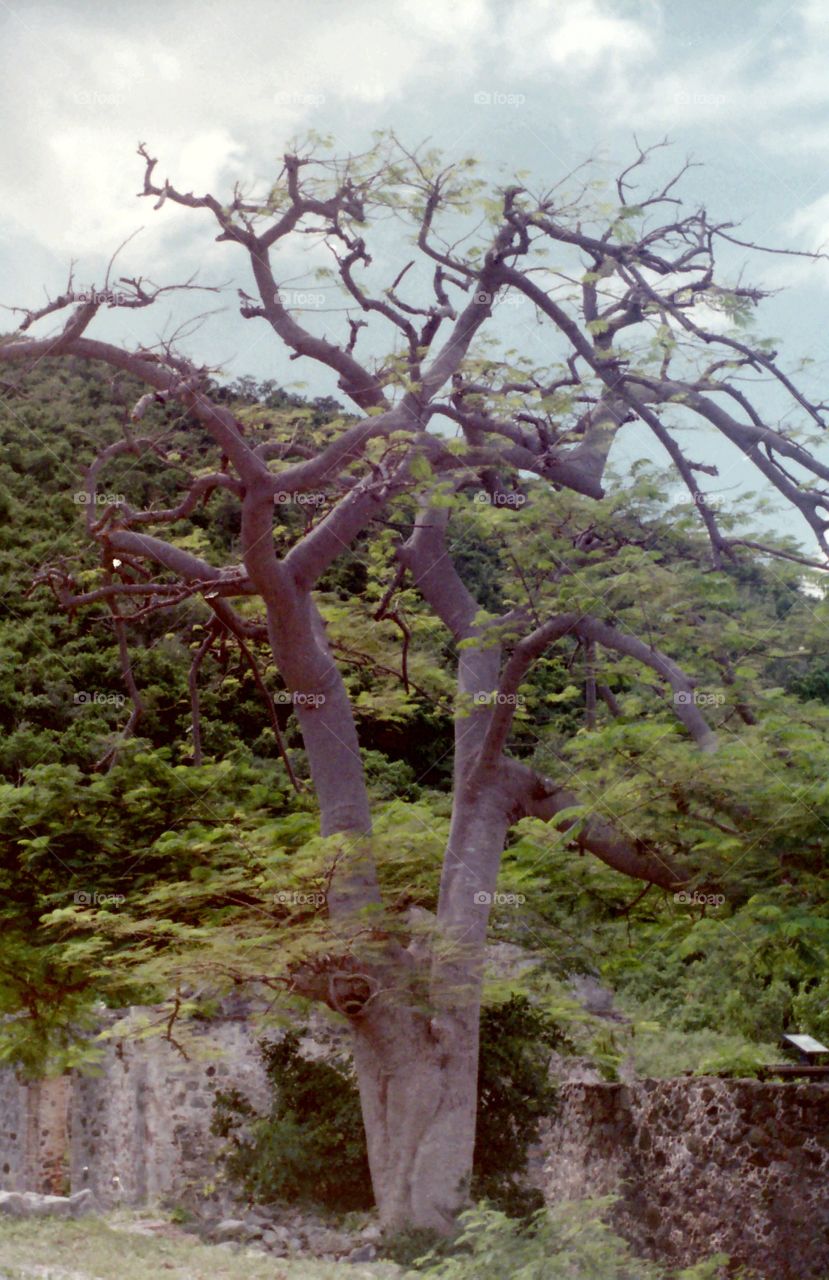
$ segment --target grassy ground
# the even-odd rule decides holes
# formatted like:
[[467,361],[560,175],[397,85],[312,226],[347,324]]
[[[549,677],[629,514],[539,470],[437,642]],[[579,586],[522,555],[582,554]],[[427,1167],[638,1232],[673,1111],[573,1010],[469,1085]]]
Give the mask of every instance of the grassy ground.
[[309,1260],[287,1261],[263,1255],[244,1245],[237,1253],[224,1246],[204,1245],[171,1223],[124,1212],[110,1215],[105,1220],[92,1218],[76,1221],[0,1218],[0,1280],[160,1280],[163,1276],[175,1280],[388,1280],[402,1273],[389,1263],[365,1264],[328,1263]]

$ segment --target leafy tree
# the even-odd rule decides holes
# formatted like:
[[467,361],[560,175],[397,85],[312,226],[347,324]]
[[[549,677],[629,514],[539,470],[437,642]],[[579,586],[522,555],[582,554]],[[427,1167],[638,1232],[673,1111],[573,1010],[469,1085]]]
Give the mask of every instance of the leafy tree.
[[306,1060],[299,1051],[299,1035],[291,1031],[278,1040],[263,1043],[262,1052],[272,1090],[273,1105],[269,1116],[258,1116],[245,1097],[235,1090],[217,1094],[212,1129],[217,1135],[231,1141],[226,1170],[255,1202],[296,1201],[320,1205],[339,1212],[369,1209],[372,1204],[371,1183],[358,1094],[347,1064]]
[[[712,460],[691,461],[679,441],[692,425],[718,433],[800,512],[825,550],[828,469],[813,447],[824,417],[749,326],[760,291],[719,279],[715,254],[735,239],[728,227],[676,203],[675,180],[645,195],[633,189],[649,157],[642,153],[611,189],[486,191],[469,160],[452,165],[383,137],[365,155],[337,160],[320,140],[289,154],[269,193],[193,196],[155,179],[156,162],[143,146],[145,196],[205,213],[247,254],[256,297],[242,293],[241,315],[269,326],[293,356],[333,372],[350,411],[295,406],[273,389],[262,407],[246,384],[228,393],[169,343],[133,351],[87,336],[100,306],[150,307],[162,290],[140,279],[60,297],[24,314],[19,333],[0,341],[0,363],[26,371],[45,358],[105,363],[149,387],[87,470],[82,507],[98,570],[77,569],[58,551],[38,574],[65,609],[107,609],[131,709],[123,732],[100,757],[105,769],[155,708],[161,723],[176,711],[162,706],[166,680],[181,658],[174,636],[156,700],[142,690],[129,654],[130,627],[155,625],[199,596],[206,606],[188,672],[193,764],[204,757],[199,676],[205,661],[234,647],[264,701],[289,784],[313,786],[321,834],[309,840],[308,811],[260,822],[245,858],[206,867],[183,895],[167,881],[141,899],[157,911],[152,921],[70,906],[51,912],[50,925],[68,930],[79,917],[126,948],[144,981],[183,974],[184,950],[203,943],[216,976],[286,984],[301,998],[321,1000],[350,1022],[374,1187],[384,1223],[447,1230],[468,1192],[475,1136],[475,1090],[485,942],[505,845],[517,822],[552,824],[553,838],[590,852],[612,869],[673,894],[742,874],[733,853],[748,817],[720,780],[761,737],[785,759],[797,730],[758,721],[750,700],[756,668],[738,665],[743,635],[717,626],[723,615],[739,616],[748,548],[810,564],[791,544],[759,542],[700,490],[698,476],[717,474]],[[453,705],[451,814],[409,802],[404,839],[369,790],[358,733],[366,720],[404,727],[417,700]],[[657,544],[637,508],[653,489],[647,476],[615,491],[607,487],[608,454],[629,423],[644,425],[664,448],[709,538],[708,565],[694,552],[673,582],[683,551],[684,519]],[[280,288],[273,252],[298,235],[332,254],[326,288],[346,303],[347,330],[334,339],[300,316]],[[391,214],[411,235],[420,269],[382,278],[365,238]],[[307,894],[223,930],[234,897],[248,908],[251,873],[258,889],[305,882]],[[502,304],[517,301],[545,335],[541,351],[505,349]],[[275,665],[303,739],[303,759],[291,760],[261,656]],[[412,867],[441,871],[433,921],[411,916]],[[157,427],[159,414],[186,413],[196,447]],[[185,859],[187,836],[172,824],[153,847]],[[768,425],[777,412],[765,382],[798,416],[793,428]],[[584,795],[566,785],[568,750],[583,758]],[[128,468],[153,453],[162,477],[145,486]],[[552,706],[538,751],[526,711]],[[362,684],[355,650],[390,679]],[[28,332],[67,308],[70,317],[56,335]],[[386,351],[360,358],[366,324]],[[783,909],[782,936],[798,938],[802,925]],[[604,760],[591,761],[594,733],[603,735]],[[818,843],[801,854],[808,870],[820,860]],[[34,460],[36,476],[53,466],[48,452]],[[660,748],[657,782],[651,787],[650,754]]]

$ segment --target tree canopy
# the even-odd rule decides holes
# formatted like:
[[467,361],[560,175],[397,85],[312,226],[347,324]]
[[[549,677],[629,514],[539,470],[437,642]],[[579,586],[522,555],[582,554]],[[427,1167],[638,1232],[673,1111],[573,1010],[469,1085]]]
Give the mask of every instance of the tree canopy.
[[[88,335],[101,307],[150,307],[168,287],[129,277],[65,293],[24,317],[0,347],[7,383],[2,409],[6,668],[0,804],[6,881],[4,1053],[29,1066],[72,1061],[96,1000],[168,1003],[158,1022],[167,1032],[238,983],[323,1003],[352,1027],[374,1187],[387,1221],[445,1225],[462,1201],[474,1142],[474,1085],[487,938],[509,939],[534,952],[536,997],[579,1022],[562,983],[575,971],[611,975],[643,1018],[654,1012],[680,1030],[766,1041],[795,1020],[819,1032],[826,1021],[826,737],[823,566],[792,539],[765,533],[748,495],[719,504],[698,477],[717,477],[715,437],[737,452],[807,522],[824,554],[829,468],[820,458],[824,408],[751,326],[763,291],[721,277],[717,251],[742,243],[732,226],[681,205],[678,176],[648,192],[645,152],[606,190],[584,172],[542,191],[517,183],[492,193],[467,160],[453,165],[383,135],[366,155],[337,160],[319,139],[288,155],[270,192],[194,196],[156,178],[156,161],[142,145],[145,196],[207,214],[246,256],[255,295],[240,287],[241,315],[268,326],[294,357],[334,373],[342,398],[311,401],[244,379],[226,386],[167,341],[133,351]],[[332,263],[318,276],[343,303],[338,334],[305,318],[280,282],[275,254],[298,236]],[[643,460],[614,474],[610,452],[631,423],[647,429],[666,453],[668,474]],[[511,349],[508,300],[531,309],[540,337]],[[385,224],[407,247],[390,269]],[[40,338],[31,333],[68,308],[64,328]],[[616,1051],[598,1036],[593,1049],[610,1070]],[[422,1175],[450,1150],[439,1179]]]

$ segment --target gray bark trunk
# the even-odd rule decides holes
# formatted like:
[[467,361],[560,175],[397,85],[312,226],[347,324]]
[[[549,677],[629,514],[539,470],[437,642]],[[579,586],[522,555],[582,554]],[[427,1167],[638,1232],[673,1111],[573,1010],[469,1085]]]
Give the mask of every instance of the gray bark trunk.
[[468,1199],[475,1134],[477,1086],[478,1010],[443,1019],[438,1030],[428,1016],[408,1010],[376,1009],[370,1024],[359,1028],[355,1036],[355,1057],[374,1193],[383,1227],[393,1230],[420,1228],[446,1233]]
[[[419,962],[389,937],[387,947],[365,958],[364,973],[374,987],[366,1006],[351,1012],[355,1058],[374,1192],[382,1223],[390,1229],[423,1228],[447,1232],[469,1196],[475,1135],[479,1025],[486,927],[507,825],[508,798],[494,776],[476,774],[474,763],[486,730],[489,709],[479,706],[456,721],[455,803],[440,891],[436,932],[428,961]],[[360,909],[381,899],[370,852],[370,812],[352,709],[340,674],[330,654],[322,622],[312,597],[272,563],[270,513],[249,498],[243,530],[249,573],[259,576],[267,605],[272,654],[290,690],[299,696],[296,708],[320,809],[322,833],[347,837],[329,888],[329,908],[344,941],[355,924],[355,941],[361,930]],[[491,690],[497,682],[498,652],[492,648],[462,653],[458,686],[465,695]],[[359,943],[349,957],[361,969]]]
[[484,794],[474,789],[456,801],[445,865],[428,985],[427,1011],[402,995],[400,986],[384,992],[364,1020],[355,1022],[355,1057],[375,1196],[382,1223],[388,1228],[418,1227],[446,1233],[469,1198],[475,1138],[480,1017],[487,922],[507,825],[505,809],[497,787]]

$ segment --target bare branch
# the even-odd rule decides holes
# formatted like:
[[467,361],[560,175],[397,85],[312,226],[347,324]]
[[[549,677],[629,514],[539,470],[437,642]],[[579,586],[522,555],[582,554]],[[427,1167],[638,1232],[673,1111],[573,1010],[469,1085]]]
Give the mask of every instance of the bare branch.
[[652,669],[670,684],[673,694],[673,710],[703,751],[716,750],[716,739],[694,702],[692,682],[668,656],[634,636],[622,632],[616,627],[584,614],[568,613],[552,618],[517,643],[504,669],[498,690],[498,694],[481,751],[479,765],[481,769],[490,768],[500,761],[513,718],[519,686],[533,662],[542,655],[549,645],[566,636],[572,636],[630,656]]

